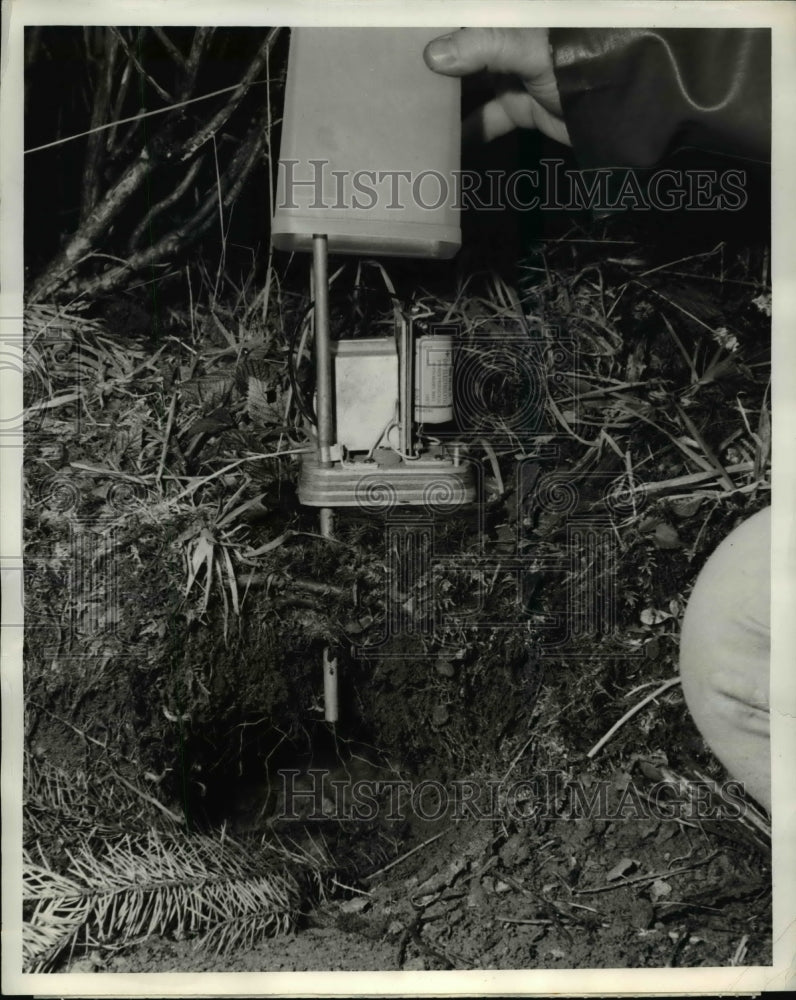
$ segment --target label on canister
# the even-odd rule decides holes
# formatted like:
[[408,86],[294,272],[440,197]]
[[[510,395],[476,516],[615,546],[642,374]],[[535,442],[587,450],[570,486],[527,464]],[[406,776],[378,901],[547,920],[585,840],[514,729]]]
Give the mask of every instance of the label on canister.
[[421,423],[443,423],[453,419],[453,339],[450,334],[421,336],[415,341],[415,386],[414,390],[415,420]]

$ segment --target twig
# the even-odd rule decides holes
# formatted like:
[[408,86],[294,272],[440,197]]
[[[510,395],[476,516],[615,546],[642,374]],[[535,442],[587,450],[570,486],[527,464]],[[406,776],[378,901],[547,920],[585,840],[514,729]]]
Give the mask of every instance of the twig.
[[[266,59],[266,123],[264,134],[266,156],[269,163],[272,163],[272,154],[271,137],[273,128],[272,113],[272,101],[270,83],[270,52]],[[271,285],[274,272],[273,267],[273,242],[269,240],[265,287],[263,293],[262,320],[264,325],[267,321]],[[275,179],[273,170],[268,171],[269,218],[273,218],[275,198],[274,185]],[[251,313],[256,305],[256,299],[247,315]]]
[[[109,767],[110,772],[133,792],[160,810],[178,824],[184,825],[186,820],[168,809],[165,805],[132,784],[113,769]],[[28,703],[58,721],[86,740],[107,752],[109,747],[72,723],[31,699]],[[130,763],[134,763],[130,758],[125,756]]]
[[536,737],[536,733],[533,733],[514,757],[502,779],[502,783],[505,783],[507,779],[527,749]]
[[212,137],[212,141],[216,186],[215,197],[219,219],[220,254],[215,283],[211,300],[211,309],[215,310],[216,299],[226,258],[226,234],[224,222],[224,206],[225,200],[222,193],[221,174],[218,158],[218,146],[215,133]]
[[118,30],[112,26],[110,30],[117,40],[123,47],[128,57],[132,62],[143,78],[147,80],[156,91],[161,98],[173,104],[173,97],[146,71],[130,48],[127,42]]
[[[233,93],[220,110],[191,136],[184,140],[176,138],[177,116],[166,122],[153,140],[145,145],[116,182],[111,186],[71,237],[45,268],[33,284],[28,302],[37,301],[66,283],[70,274],[74,274],[81,260],[94,250],[98,241],[159,163],[167,159],[184,162],[192,157],[227,121],[240,104],[250,85],[262,71],[268,53],[278,37],[280,28],[272,28]],[[239,152],[233,160],[232,176],[238,173],[237,181],[233,182],[228,192],[228,199],[234,198],[253,165],[262,142],[262,135],[259,143],[252,138],[252,133],[260,126],[256,124],[243,146],[247,152],[242,161]],[[129,264],[130,269],[150,265],[155,259],[165,259],[177,251],[186,234],[179,232],[135,257]],[[124,267],[109,277],[101,276],[81,291],[90,296],[118,284],[126,272]]]
[[177,814],[172,811],[162,803],[152,796],[138,788],[113,769],[110,768],[112,774],[117,779],[131,791],[142,799],[163,812],[166,816],[179,825],[185,825],[186,821],[185,817]]
[[626,722],[636,714],[644,707],[670,688],[682,682],[680,676],[666,680],[663,684],[624,714],[592,748],[587,754],[588,759],[594,757],[599,751]]
[[[638,278],[643,278],[651,274],[656,273],[662,270],[667,270],[675,265],[691,261],[713,256],[721,250],[722,244],[720,243],[715,246],[712,250],[694,254],[671,261],[665,263],[646,270],[637,275]],[[704,277],[701,275],[695,275],[688,272],[687,277]]]
[[108,745],[93,737],[66,719],[48,709],[43,705],[31,699],[28,699],[28,704],[37,709],[44,712],[52,718],[59,722],[86,740],[106,751],[108,750]]
[[517,918],[515,917],[503,916],[497,915],[495,918],[498,922],[525,925],[549,926],[554,924],[554,921],[547,919]]
[[357,887],[348,885],[338,881],[338,880],[332,876],[331,883],[337,887],[347,891],[353,892],[368,898],[372,897],[373,893],[359,889]]
[[640,884],[663,878],[669,878],[690,872],[709,863],[722,852],[716,851],[704,859],[689,866],[667,871],[661,871],[645,875],[636,876],[606,885],[597,887],[572,890],[574,895],[596,894],[615,890],[623,887]]
[[446,831],[443,831],[431,837],[391,862],[377,871],[365,876],[363,881],[369,881],[386,872],[392,869],[413,855],[437,840],[441,838]]
[[169,53],[177,64],[184,70],[187,68],[187,63],[185,58],[179,50],[160,27],[156,26],[151,26],[152,31]]
[[143,148],[117,181],[94,208],[53,261],[49,263],[34,284],[29,297],[29,302],[35,302],[53,291],[58,285],[63,284],[68,274],[72,273],[82,260],[95,249],[95,243],[127,203],[129,199],[155,168],[156,159],[151,156],[147,148]]

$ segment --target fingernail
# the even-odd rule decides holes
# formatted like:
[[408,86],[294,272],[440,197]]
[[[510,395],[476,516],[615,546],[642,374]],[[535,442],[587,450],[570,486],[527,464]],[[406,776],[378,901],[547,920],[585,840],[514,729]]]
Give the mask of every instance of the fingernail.
[[457,47],[452,36],[448,35],[433,40],[428,46],[426,51],[433,68],[440,70],[449,70],[455,67],[458,61],[458,54]]

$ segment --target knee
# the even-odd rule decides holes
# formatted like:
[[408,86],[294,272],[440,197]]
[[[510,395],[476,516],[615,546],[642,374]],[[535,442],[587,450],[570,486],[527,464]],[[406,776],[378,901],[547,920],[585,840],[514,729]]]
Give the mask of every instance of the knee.
[[698,578],[685,613],[681,638],[680,669],[685,700],[696,724],[711,749],[735,778],[745,781],[753,795],[765,801],[768,794],[769,753],[770,545],[770,509],[765,509],[739,526],[711,556]]

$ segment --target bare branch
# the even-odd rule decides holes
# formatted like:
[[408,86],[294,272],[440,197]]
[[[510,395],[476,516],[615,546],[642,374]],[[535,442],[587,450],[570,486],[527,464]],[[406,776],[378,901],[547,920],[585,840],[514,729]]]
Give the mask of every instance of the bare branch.
[[[68,242],[35,282],[28,301],[36,301],[64,286],[75,287],[71,276],[81,261],[91,256],[110,224],[157,165],[162,161],[183,162],[189,159],[226,123],[264,67],[281,29],[272,28],[227,103],[194,135],[182,141],[175,140],[175,130],[181,119],[177,114],[170,114],[166,123],[94,207]],[[251,134],[231,162],[226,172],[230,191],[236,195],[262,147],[264,126],[258,122],[259,140],[253,141]],[[184,229],[175,233],[176,243],[166,245],[163,241],[143,252],[146,256],[135,255],[128,268],[121,271],[134,270],[161,258],[158,248],[164,247],[162,253],[174,253],[176,247],[206,228],[204,205]],[[195,37],[189,64],[196,52],[202,53],[208,33],[203,33],[199,38]],[[104,275],[94,280],[89,279],[85,287],[105,287]],[[108,288],[119,284],[115,269],[108,277]],[[129,47],[122,37],[123,48],[130,55]]]
[[70,240],[35,282],[28,301],[34,302],[51,292],[65,281],[79,260],[91,252],[97,240],[154,168],[155,162],[145,148],[90,213]]
[[247,91],[248,87],[257,77],[265,66],[270,53],[279,35],[281,29],[277,27],[270,29],[265,41],[255,56],[240,84],[228,102],[211,120],[183,145],[181,160],[187,160],[215,133],[220,130],[237,107]]
[[[255,162],[257,154],[261,151],[265,143],[265,132],[261,123],[257,123],[250,131],[246,139],[240,146],[225,170],[222,185],[224,192],[222,196],[222,207],[226,209],[236,197]],[[201,223],[204,229],[204,223],[218,207],[217,187],[213,187],[191,221],[192,226]]]
[[153,25],[151,29],[155,35],[174,60],[182,70],[187,70],[187,63],[184,56],[160,27]]
[[185,77],[180,96],[180,100],[185,100],[192,93],[203,55],[214,33],[214,28],[207,26],[201,26],[196,29],[187,63]]
[[[222,197],[222,207],[226,210],[235,202],[263,150],[265,142],[265,134],[262,123],[259,119],[251,129],[246,139],[225,171],[224,180],[225,191]],[[206,221],[203,217],[202,230],[212,219],[212,211],[208,210]],[[212,203],[213,199],[210,199],[210,210],[214,207]]]
[[[104,60],[99,68],[97,84],[95,90],[90,127],[97,128],[107,122],[112,83],[118,49],[118,37],[111,32],[106,32],[104,36],[105,48]],[[88,136],[81,202],[80,221],[84,220],[97,201],[99,194],[100,177],[104,162],[106,147],[101,132],[94,132]]]
[[111,30],[123,46],[128,57],[135,65],[142,77],[147,80],[160,96],[169,103],[174,103],[174,99],[145,69],[130,48],[128,44],[116,27],[109,30]]
[[203,157],[199,156],[192,164],[183,179],[170,194],[152,207],[137,226],[133,232],[128,245],[130,251],[134,250],[140,242],[145,232],[155,218],[172,205],[176,203],[185,192],[195,178],[203,162]]
[[[79,283],[73,281],[64,289],[71,295],[80,294],[91,296],[113,290],[125,282],[130,274],[152,266],[163,260],[172,259],[190,243],[198,238],[213,222],[217,201],[214,188],[212,195],[208,197],[197,214],[190,220],[162,237],[158,242],[131,255],[125,263]],[[262,152],[264,141],[263,123],[259,118],[252,128],[225,172],[226,191],[222,200],[223,207],[227,208],[235,201]]]
[[107,141],[107,149],[109,153],[115,154],[116,150],[114,148],[116,135],[118,128],[118,121],[121,116],[122,108],[128,92],[132,75],[131,71],[133,63],[128,57],[124,68],[116,97],[110,117],[110,120],[114,123],[108,132]]

